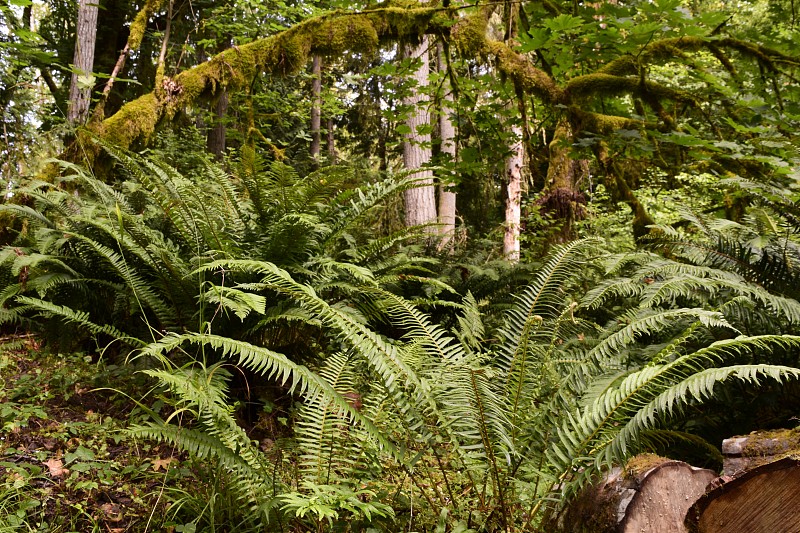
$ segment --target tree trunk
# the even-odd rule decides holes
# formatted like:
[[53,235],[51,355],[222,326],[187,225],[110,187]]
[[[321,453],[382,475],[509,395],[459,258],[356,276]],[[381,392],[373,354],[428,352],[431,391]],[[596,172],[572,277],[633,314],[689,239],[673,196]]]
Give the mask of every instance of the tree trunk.
[[522,193],[522,169],[524,162],[523,134],[521,125],[515,123],[511,125],[512,141],[510,147],[510,154],[505,161],[505,170],[507,182],[507,194],[505,216],[505,227],[503,245],[504,258],[512,262],[518,262],[520,258],[521,197]]
[[311,125],[311,133],[312,137],[310,149],[310,154],[315,168],[319,167],[321,147],[321,66],[322,60],[320,55],[317,54],[313,56],[312,65],[312,88]]
[[[447,64],[445,60],[443,47],[441,43],[437,44],[438,55],[438,72],[445,77],[443,87],[442,106],[439,117],[439,125],[442,154],[446,156],[451,164],[456,162],[456,132],[451,116],[453,101],[453,96],[447,75]],[[440,178],[438,216],[441,238],[439,245],[440,249],[452,247],[455,233],[456,209],[456,194],[453,188],[455,184],[451,178],[451,170],[446,170]]]
[[684,518],[688,509],[706,492],[706,488],[717,476],[714,471],[693,467],[683,462],[646,454],[632,459],[623,469],[617,468],[607,475],[604,481],[584,490],[548,530],[566,533],[686,533]]
[[209,152],[214,155],[215,159],[220,160],[223,158],[226,148],[226,131],[225,118],[229,103],[228,91],[224,88],[220,88],[220,94],[214,103],[212,108],[213,114],[213,125],[208,132],[207,139],[207,148]]
[[570,153],[573,136],[570,125],[565,119],[561,119],[556,128],[553,139],[549,146],[549,161],[546,180],[546,192],[542,198],[537,201],[543,213],[551,216],[555,223],[560,225],[559,229],[553,236],[552,240],[557,243],[567,242],[575,238],[575,222],[582,219],[586,216],[586,198],[580,190],[578,183],[589,174],[589,164],[587,160],[573,160]]
[[97,27],[98,5],[97,0],[79,0],[76,30],[76,39],[67,115],[68,120],[72,125],[84,122],[88,114],[92,88],[90,80],[92,75],[94,60]]
[[329,163],[331,165],[337,165],[337,154],[335,146],[335,124],[332,118],[327,118],[327,148]]
[[[435,192],[432,170],[418,170],[431,161],[430,133],[418,131],[420,127],[426,128],[431,124],[427,107],[428,98],[421,89],[428,85],[429,66],[428,53],[428,39],[425,35],[418,46],[403,46],[403,57],[419,60],[419,66],[412,76],[416,84],[411,95],[403,99],[403,104],[411,108],[410,114],[405,122],[411,132],[404,134],[403,153],[404,167],[410,175],[420,181],[420,186],[404,191],[405,209],[405,222],[407,226],[437,223],[437,216]],[[434,228],[428,230],[433,232]]]

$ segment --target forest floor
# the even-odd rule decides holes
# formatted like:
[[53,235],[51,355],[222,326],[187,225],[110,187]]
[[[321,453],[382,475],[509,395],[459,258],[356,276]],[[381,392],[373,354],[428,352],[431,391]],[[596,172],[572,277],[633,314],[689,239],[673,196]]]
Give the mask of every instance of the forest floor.
[[96,532],[119,533],[133,531],[192,532],[195,525],[178,520],[180,503],[188,488],[204,484],[192,465],[169,446],[133,440],[123,431],[130,423],[147,419],[147,411],[136,402],[146,396],[146,381],[128,367],[97,363],[98,357],[84,354],[50,355],[42,351],[33,337],[2,338],[4,347],[0,348],[0,492],[0,531],[75,532]]

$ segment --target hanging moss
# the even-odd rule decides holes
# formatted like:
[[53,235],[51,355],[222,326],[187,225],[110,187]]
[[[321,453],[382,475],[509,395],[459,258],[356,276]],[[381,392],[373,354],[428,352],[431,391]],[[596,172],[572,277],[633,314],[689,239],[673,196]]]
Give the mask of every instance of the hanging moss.
[[612,61],[611,61],[599,70],[598,73],[606,74],[616,76],[629,76],[638,74],[640,62],[638,58],[632,55],[625,55]]
[[484,57],[493,56],[497,63],[498,70],[505,76],[511,79],[525,91],[538,96],[550,103],[558,104],[564,102],[564,93],[547,73],[533,66],[529,60],[523,55],[518,53],[505,43],[487,39],[486,30],[491,9],[483,9],[455,26],[450,33],[451,40],[457,50],[463,55]]
[[497,41],[489,43],[489,50],[497,59],[497,66],[500,72],[512,79],[522,87],[526,92],[537,95],[552,104],[563,104],[567,102],[566,96],[564,92],[547,73],[533,66],[527,58],[511,49],[508,45]]
[[373,21],[366,18],[339,17],[319,24],[317,28],[313,29],[309,35],[309,48],[313,46],[315,53],[322,55],[338,55],[350,47],[363,52],[371,53],[377,50],[379,45],[378,32]]
[[571,106],[569,109],[571,120],[574,131],[595,133],[596,134],[607,135],[623,129],[628,130],[639,130],[645,127],[651,127],[656,125],[645,123],[639,120],[623,117],[590,112],[584,111],[576,106]]

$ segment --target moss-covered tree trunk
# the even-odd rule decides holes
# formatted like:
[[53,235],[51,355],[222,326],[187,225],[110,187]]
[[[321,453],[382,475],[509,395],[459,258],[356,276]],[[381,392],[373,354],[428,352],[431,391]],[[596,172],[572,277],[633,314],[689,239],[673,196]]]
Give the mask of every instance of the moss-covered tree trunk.
[[564,243],[575,238],[575,222],[585,217],[586,211],[585,207],[586,199],[579,187],[579,182],[588,176],[589,164],[587,160],[573,158],[571,154],[573,137],[572,129],[566,118],[562,118],[557,125],[553,139],[549,145],[548,169],[545,184],[545,193],[538,201],[543,214],[550,216],[553,222],[557,227],[552,237],[553,242]]
[[611,192],[612,198],[617,201],[623,201],[630,207],[632,214],[632,227],[634,238],[638,240],[649,233],[649,226],[654,225],[655,221],[645,208],[629,185],[625,175],[625,169],[623,165],[616,161],[614,156],[608,152],[608,146],[602,142],[597,152],[597,158],[604,172],[606,185]]

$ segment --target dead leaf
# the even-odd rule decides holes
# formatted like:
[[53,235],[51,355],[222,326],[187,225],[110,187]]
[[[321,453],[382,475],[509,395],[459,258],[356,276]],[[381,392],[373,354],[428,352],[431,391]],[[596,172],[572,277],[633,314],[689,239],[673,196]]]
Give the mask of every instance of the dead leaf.
[[173,462],[177,462],[177,459],[173,457],[169,457],[164,459],[160,459],[160,458],[153,460],[153,464],[152,467],[154,471],[158,471],[163,468],[166,472],[169,468],[169,465]]
[[48,467],[50,475],[53,477],[60,477],[69,474],[69,470],[63,467],[63,462],[59,459],[54,458],[42,463]]
[[123,516],[120,506],[114,503],[106,503],[100,506],[101,510],[105,513],[105,520],[112,522],[118,522],[122,520]]

